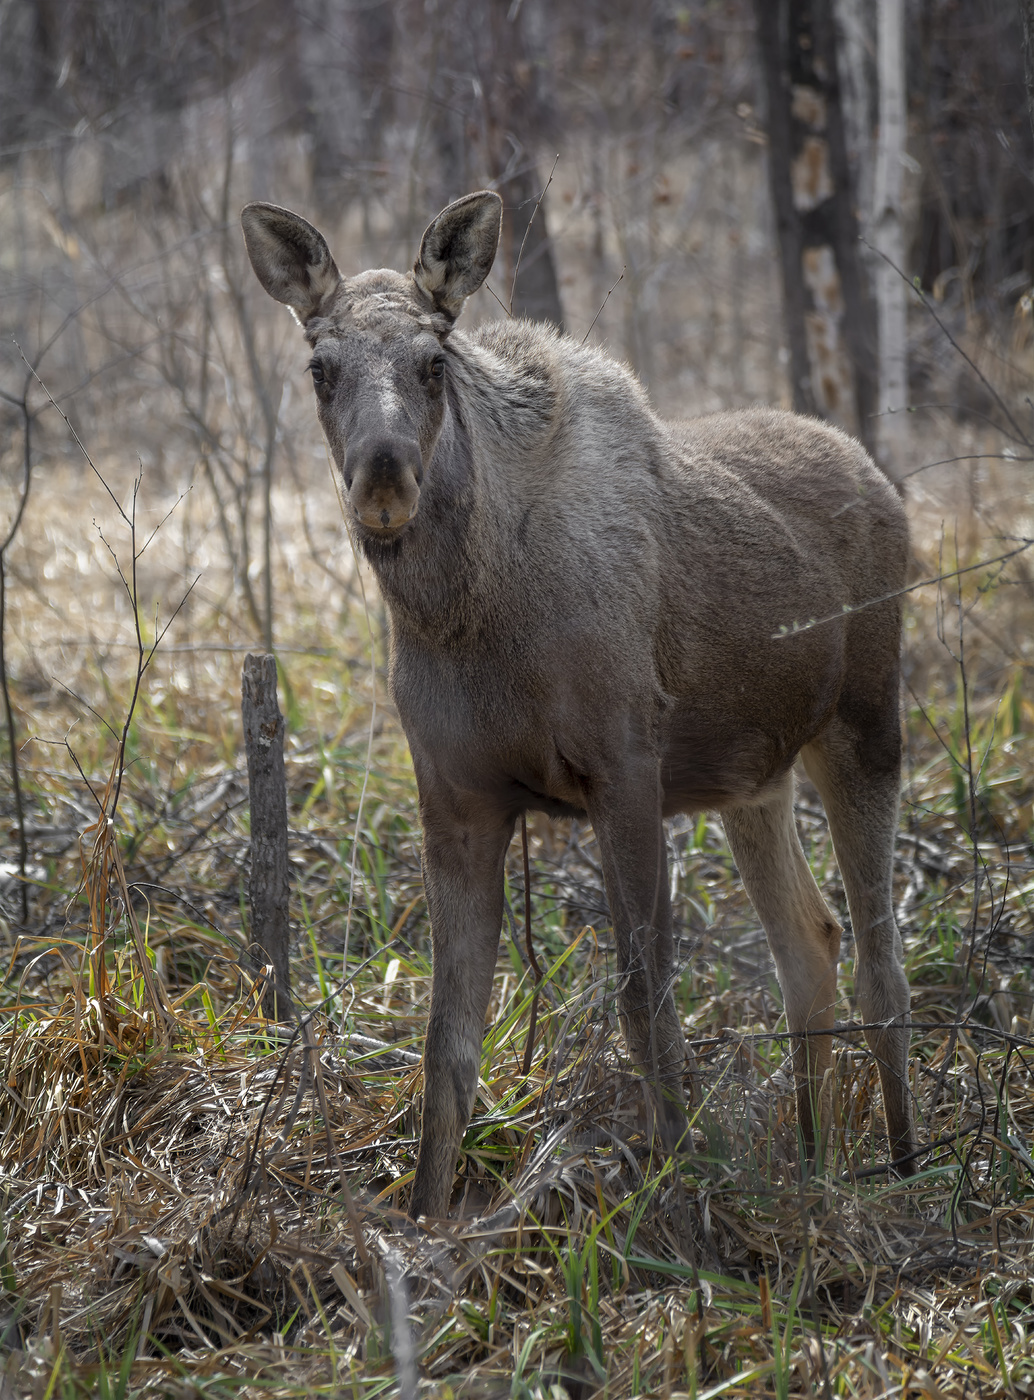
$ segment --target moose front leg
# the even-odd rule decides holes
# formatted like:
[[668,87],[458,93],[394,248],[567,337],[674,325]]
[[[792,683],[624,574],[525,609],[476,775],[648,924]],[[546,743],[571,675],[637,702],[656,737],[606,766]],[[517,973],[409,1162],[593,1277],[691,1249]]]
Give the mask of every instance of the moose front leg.
[[489,811],[465,812],[456,802],[424,794],[421,805],[424,830],[423,875],[431,922],[433,967],[431,1006],[424,1052],[424,1102],[417,1166],[409,1212],[412,1218],[446,1216],[461,1140],[470,1118],[479,1075],[485,1019],[493,979],[502,921],[504,860],[514,821]]
[[590,804],[590,816],[601,851],[605,884],[617,943],[620,982],[619,1013],[629,1055],[656,1091],[659,1130],[662,1143],[669,1151],[679,1144],[686,1132],[684,1088],[685,1043],[673,996],[675,972],[672,926],[658,764],[646,758],[636,769],[625,770],[620,781],[610,781]]

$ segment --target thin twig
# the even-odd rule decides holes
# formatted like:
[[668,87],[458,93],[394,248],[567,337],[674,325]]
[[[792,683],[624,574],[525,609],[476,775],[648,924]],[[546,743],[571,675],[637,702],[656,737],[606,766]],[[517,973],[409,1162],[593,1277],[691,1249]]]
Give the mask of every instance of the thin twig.
[[[943,631],[943,624],[939,607],[938,636],[958,668],[962,695],[963,740],[965,745],[964,759],[945,744],[952,762],[965,775],[968,813],[968,835],[972,853],[972,874],[973,884],[967,954],[955,1015],[950,1027],[948,1042],[941,1059],[940,1068],[930,1100],[930,1113],[936,1111],[944,1086],[949,1066],[954,1056],[960,1030],[968,1021],[979,995],[978,990],[968,1013],[964,1009],[968,996],[976,947],[982,879],[988,873],[980,849],[977,828],[977,776],[974,771],[972,745],[968,673],[965,650],[965,612],[963,608],[961,586],[957,584],[955,603],[958,633],[958,652],[953,652]],[[955,552],[957,557],[959,544],[955,538]],[[993,928],[993,896],[991,924]]]
[[24,809],[19,772],[16,728],[8,680],[5,644],[6,602],[6,567],[4,550],[0,548],[0,688],[4,701],[12,785],[18,834],[18,870],[20,894],[21,922],[27,925],[29,912],[27,875],[28,863],[28,852]]
[[935,467],[969,461],[1000,460],[1017,462],[1025,460],[1012,453],[972,453],[929,462],[902,474],[897,480],[903,481],[924,471]]
[[846,617],[876,605],[908,594],[921,588],[1008,560],[1024,552],[1034,544],[1034,539],[1020,538],[1024,541],[1017,548],[1001,555],[931,577],[855,605],[844,605],[840,611],[803,623],[787,624],[771,636],[771,640],[779,640]]
[[508,308],[495,291],[493,287],[486,281],[484,284],[485,288],[496,301],[506,316],[512,319],[512,309]]
[[525,934],[528,957],[535,977],[535,988],[531,1004],[529,1028],[522,1070],[525,1077],[529,1075],[532,1061],[537,1021],[538,1006],[542,980],[542,973],[535,954],[532,935],[532,920],[530,870],[526,814],[521,812],[521,825],[524,875]]
[[888,1175],[901,1167],[944,1147],[957,1147],[960,1140],[977,1133],[979,1125],[974,1125],[968,1128],[960,1128],[956,1134],[941,1137],[923,1145],[908,1154],[889,1162],[850,1171],[839,1178],[841,1185],[852,1185],[858,1181],[882,1175]]
[[613,292],[623,278],[626,270],[627,265],[623,265],[621,272],[607,293],[601,305],[585,333],[580,344],[584,345],[599,318],[606,306]]
[[128,517],[106,481],[96,466],[74,427],[34,367],[27,359],[20,345],[15,340],[14,344],[32,376],[40,386],[51,404],[60,415],[72,437],[83,454],[89,466],[109,496],[125,523],[130,524]]
[[30,494],[32,462],[31,435],[31,426],[33,419],[28,410],[27,400],[23,399],[10,401],[16,403],[22,413],[24,433],[22,483],[20,499],[7,534],[0,545],[0,555],[4,554],[14,539],[22,522]]
[[[947,402],[925,401],[907,406],[892,407],[870,414],[871,418],[889,417],[901,413],[914,414],[922,410],[934,410],[958,414],[959,406],[957,401]],[[1026,438],[1009,432],[1004,426],[990,415],[972,407],[968,407],[966,411],[968,416],[985,422],[1006,439],[1030,450],[1030,445]],[[1030,459],[1024,457],[1019,459],[1025,461]]]
[[130,730],[144,677],[163,639],[199,580],[200,574],[189,585],[164,627],[158,632],[156,618],[155,639],[149,649],[145,647],[140,621],[137,569],[140,553],[137,548],[136,533],[136,504],[142,477],[138,476],[133,485],[131,515],[128,520],[132,555],[131,580],[126,580],[118,560],[107,541],[103,541],[115,559],[116,566],[126,588],[133,614],[137,648],[137,670],[119,743],[118,773],[108,818],[113,820],[118,803],[125,771],[124,758]]
[[515,290],[525,246],[544,196],[551,184],[560,156],[558,152],[546,183],[537,200],[525,230],[516,261],[513,274],[513,278],[510,291],[508,313],[512,318]]
[[18,831],[18,870],[20,886],[21,923],[28,923],[28,850],[18,757],[17,732],[8,679],[5,641],[6,615],[6,552],[16,536],[25,514],[30,493],[32,462],[31,427],[33,419],[28,410],[27,400],[24,396],[17,403],[23,418],[23,468],[21,492],[17,508],[6,536],[0,546],[0,690],[3,694],[16,822]]

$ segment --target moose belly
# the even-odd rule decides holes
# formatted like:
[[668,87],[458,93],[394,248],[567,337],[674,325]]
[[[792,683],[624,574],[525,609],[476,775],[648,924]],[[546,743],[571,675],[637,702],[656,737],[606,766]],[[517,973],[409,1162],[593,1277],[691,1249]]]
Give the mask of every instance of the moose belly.
[[668,745],[662,758],[663,815],[742,805],[758,800],[775,780],[779,778],[793,762],[796,753],[773,741],[769,735],[757,732],[722,738],[697,731],[678,735]]
[[822,686],[797,705],[782,711],[774,703],[763,715],[750,712],[737,714],[730,708],[709,712],[696,705],[676,703],[666,718],[661,767],[664,815],[728,807],[756,802],[789,770],[801,748],[823,727],[835,702],[835,690]]

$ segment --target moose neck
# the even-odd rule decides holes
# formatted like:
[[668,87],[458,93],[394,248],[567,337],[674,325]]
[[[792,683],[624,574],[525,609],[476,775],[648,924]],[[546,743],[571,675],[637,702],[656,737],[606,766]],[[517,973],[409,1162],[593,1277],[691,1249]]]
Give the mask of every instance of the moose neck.
[[503,323],[466,335],[455,333],[446,344],[448,409],[432,459],[426,468],[418,513],[399,539],[383,545],[372,539],[363,543],[364,553],[375,570],[396,630],[438,645],[464,645],[472,634],[491,626],[496,607],[521,575],[525,562],[519,528],[549,469],[549,448],[556,430],[558,390],[553,336],[527,323]]

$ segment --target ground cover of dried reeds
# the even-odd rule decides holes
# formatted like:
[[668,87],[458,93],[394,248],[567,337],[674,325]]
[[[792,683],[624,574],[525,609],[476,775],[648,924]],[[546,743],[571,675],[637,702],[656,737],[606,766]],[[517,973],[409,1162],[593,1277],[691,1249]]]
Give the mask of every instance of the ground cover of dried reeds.
[[[1006,1396],[1034,1394],[1034,1039],[1032,1035],[1034,716],[1029,685],[1034,598],[1027,555],[929,586],[908,599],[907,766],[896,889],[913,992],[915,1092],[926,1153],[908,1186],[888,1174],[875,1068],[852,1024],[850,936],[845,934],[833,1131],[825,1172],[801,1177],[775,976],[716,821],[679,822],[670,839],[683,971],[677,992],[692,1049],[693,1145],[676,1162],[650,1155],[641,1092],[622,1055],[613,1002],[613,954],[594,843],[588,829],[532,824],[534,934],[548,979],[531,1073],[522,1074],[531,988],[516,925],[504,930],[474,1121],[465,1139],[452,1222],[419,1235],[403,1219],[415,1151],[429,967],[413,786],[404,744],[384,698],[381,626],[332,527],[311,551],[286,529],[278,557],[278,639],[287,719],[296,993],[309,1012],[300,1032],[266,1023],[241,956],[246,922],[247,798],[237,716],[243,638],[211,568],[153,658],[122,747],[118,744],[137,670],[133,612],[153,639],[152,590],[166,619],[189,582],[171,517],[166,562],[142,554],[134,609],[91,525],[91,488],[69,471],[51,479],[49,522],[28,539],[7,595],[11,635],[36,639],[14,678],[31,851],[31,920],[18,923],[16,886],[6,883],[0,1130],[2,1395],[637,1395]],[[1031,530],[1029,477],[991,459],[938,486],[932,472],[913,485],[918,577],[1004,553]],[[800,821],[819,882],[844,914],[821,807],[802,784]],[[511,909],[524,907],[518,845],[508,872]]]

